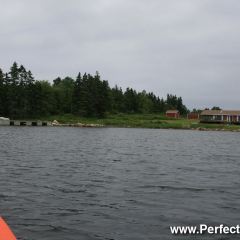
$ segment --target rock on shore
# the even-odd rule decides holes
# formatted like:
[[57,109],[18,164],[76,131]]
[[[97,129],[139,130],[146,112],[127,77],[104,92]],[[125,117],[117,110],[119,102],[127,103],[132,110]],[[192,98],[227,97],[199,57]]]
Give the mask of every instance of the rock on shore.
[[223,129],[213,128],[206,128],[198,127],[200,128],[192,129],[190,130],[204,131],[221,131],[236,132],[240,132],[240,129],[234,130]]
[[95,124],[85,124],[81,123],[73,124],[59,124],[55,119],[52,124],[54,125],[52,126],[65,126],[80,127],[101,127],[105,125]]

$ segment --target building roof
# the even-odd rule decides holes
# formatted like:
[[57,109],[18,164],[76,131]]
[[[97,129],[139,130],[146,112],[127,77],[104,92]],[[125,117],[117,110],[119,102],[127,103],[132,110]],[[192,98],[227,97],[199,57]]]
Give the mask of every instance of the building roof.
[[166,114],[167,113],[179,113],[179,111],[177,110],[167,110]]
[[240,111],[230,110],[205,110],[200,114],[203,115],[240,115]]

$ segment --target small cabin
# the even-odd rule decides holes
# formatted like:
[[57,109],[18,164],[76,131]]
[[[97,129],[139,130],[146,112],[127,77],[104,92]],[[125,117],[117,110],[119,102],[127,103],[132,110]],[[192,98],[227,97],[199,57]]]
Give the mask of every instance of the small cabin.
[[179,111],[177,110],[167,110],[166,115],[167,117],[176,118],[178,119],[179,117]]
[[201,114],[201,122],[210,122],[215,123],[217,122],[222,123],[226,122],[235,123],[240,123],[240,111],[226,110],[204,110]]
[[188,114],[187,115],[187,119],[199,119],[199,114],[190,113]]

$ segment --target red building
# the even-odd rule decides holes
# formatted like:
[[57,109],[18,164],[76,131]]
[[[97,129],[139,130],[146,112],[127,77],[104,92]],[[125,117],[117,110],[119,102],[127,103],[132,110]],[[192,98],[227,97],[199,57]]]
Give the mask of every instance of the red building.
[[201,114],[201,118],[206,121],[207,120],[213,122],[222,122],[226,121],[229,122],[240,122],[240,111],[222,110],[204,110]]
[[199,114],[190,113],[187,115],[187,119],[199,119]]
[[166,115],[167,117],[178,118],[179,118],[179,111],[177,110],[167,110]]

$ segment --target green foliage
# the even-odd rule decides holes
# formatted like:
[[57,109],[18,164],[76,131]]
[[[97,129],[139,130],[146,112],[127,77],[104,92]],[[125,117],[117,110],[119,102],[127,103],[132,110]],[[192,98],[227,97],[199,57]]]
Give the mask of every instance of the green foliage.
[[192,113],[197,114],[201,114],[203,110],[199,109],[197,110],[195,107],[192,111]]
[[68,113],[72,113],[72,99],[74,84],[74,79],[67,77],[63,79],[62,79],[59,77],[53,80],[53,89],[54,89],[53,93],[55,100],[55,104],[53,110],[54,113],[61,114]]
[[220,108],[215,106],[210,110],[223,110]]
[[[175,95],[167,94],[167,99],[160,98],[151,93],[147,93],[144,89],[141,93],[129,87],[124,91],[116,85],[114,88],[110,89],[107,79],[102,81],[97,71],[95,76],[85,73],[82,77],[80,72],[75,80],[70,77],[66,77],[63,79],[59,77],[53,80],[53,84],[50,84],[48,81],[34,80],[31,71],[27,71],[23,64],[19,67],[15,61],[9,71],[9,73],[4,74],[0,68],[0,114],[11,119],[23,119],[41,116],[61,115],[70,114],[83,118],[93,118],[98,119],[105,118],[111,114],[123,114],[126,118],[126,114],[135,116],[136,114],[140,114],[148,118],[148,114],[155,114],[164,113],[165,115],[166,110],[178,109],[183,116],[189,111],[182,102],[182,98]],[[132,124],[143,124],[133,122]],[[128,119],[123,119],[123,122]]]
[[80,116],[85,117],[93,117],[102,118],[109,109],[111,105],[111,99],[109,86],[106,80],[101,81],[98,72],[94,77],[89,74],[88,75],[85,73],[82,78],[80,73],[79,73],[74,83],[73,92],[72,105],[73,103],[73,113]]

